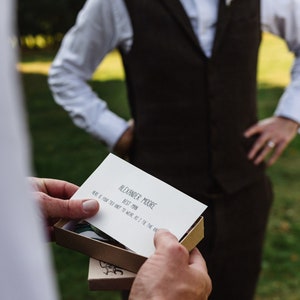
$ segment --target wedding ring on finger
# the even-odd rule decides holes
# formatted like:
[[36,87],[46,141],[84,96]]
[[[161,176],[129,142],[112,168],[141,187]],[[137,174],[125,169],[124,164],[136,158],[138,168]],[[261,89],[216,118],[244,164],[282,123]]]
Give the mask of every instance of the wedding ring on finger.
[[267,142],[267,146],[270,148],[273,148],[277,145],[272,141],[271,140]]

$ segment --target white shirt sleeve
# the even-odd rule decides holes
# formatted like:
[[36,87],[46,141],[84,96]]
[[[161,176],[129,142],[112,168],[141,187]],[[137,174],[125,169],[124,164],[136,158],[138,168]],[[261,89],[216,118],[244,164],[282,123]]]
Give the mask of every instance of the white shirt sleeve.
[[300,123],[300,0],[262,0],[262,7],[261,11],[262,17],[262,29],[280,37],[285,40],[290,51],[295,54],[295,60],[291,72],[291,82],[287,87],[280,100],[274,115],[287,117]]
[[60,49],[53,63],[49,73],[49,84],[56,102],[62,106],[70,115],[76,125],[82,128],[97,138],[104,141],[111,150],[128,126],[127,122],[109,110],[107,103],[98,97],[87,82],[91,77],[96,69],[107,53],[117,47],[127,48],[132,38],[132,33],[130,21],[125,7],[123,1],[119,0],[88,0],[79,14],[76,23],[65,36]]
[[0,231],[1,248],[0,263],[0,299],[16,300],[20,299],[41,300],[52,300],[57,299],[56,287],[48,248],[43,231],[44,225],[39,217],[39,212],[36,202],[32,199],[26,179],[30,169],[28,139],[21,102],[19,83],[15,68],[16,61],[15,52],[10,42],[13,36],[13,21],[16,10],[14,5],[15,1],[9,0],[1,0],[0,5],[0,37],[2,42],[0,48],[0,88],[1,92],[0,111],[0,138],[1,142],[0,153],[0,218],[1,222]]

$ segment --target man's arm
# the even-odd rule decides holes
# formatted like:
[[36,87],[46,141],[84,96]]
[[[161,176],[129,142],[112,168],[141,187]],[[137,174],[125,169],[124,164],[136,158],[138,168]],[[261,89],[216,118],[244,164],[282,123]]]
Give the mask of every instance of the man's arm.
[[263,29],[282,38],[286,41],[288,47],[295,55],[295,59],[291,73],[292,80],[284,92],[280,100],[273,117],[263,120],[252,126],[245,131],[245,136],[250,137],[254,135],[259,135],[252,148],[248,154],[248,158],[256,164],[260,164],[269,154],[270,156],[267,162],[269,166],[275,163],[285,149],[296,135],[299,128],[300,120],[300,29],[300,2],[291,0],[261,0],[262,7],[261,12]]
[[111,150],[128,127],[127,122],[109,110],[106,102],[99,98],[91,88],[87,81],[91,78],[94,72],[107,53],[117,47],[126,48],[132,35],[129,18],[126,14],[121,11],[125,9],[123,1],[119,0],[112,1],[100,0],[88,0],[79,14],[76,23],[65,36],[58,53],[51,67],[49,74],[49,85],[54,97],[55,101],[67,111],[76,125],[82,128],[98,139],[106,143]]

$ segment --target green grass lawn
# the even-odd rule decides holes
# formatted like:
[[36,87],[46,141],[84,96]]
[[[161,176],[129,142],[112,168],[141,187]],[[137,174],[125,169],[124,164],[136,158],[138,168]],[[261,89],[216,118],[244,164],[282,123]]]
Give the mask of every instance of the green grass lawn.
[[[43,177],[51,177],[65,179],[80,185],[98,165],[108,153],[106,147],[73,125],[67,114],[58,106],[54,102],[47,85],[47,72],[54,53],[41,53],[23,53],[19,67],[22,72],[29,125],[32,137],[33,163],[37,175]],[[277,163],[267,171],[273,180],[275,192],[275,200],[269,224],[262,267],[262,272],[258,288],[256,300],[294,300],[299,299],[300,291],[300,223],[299,219],[300,211],[300,194],[299,190],[300,168],[300,141],[298,136],[291,144]],[[258,78],[259,82],[258,99],[260,117],[265,117],[271,115],[282,92],[284,87],[289,82],[289,68],[293,57],[286,53],[285,46],[278,40],[268,35],[264,35],[260,58]],[[72,251],[53,245],[53,254],[59,286],[63,300],[111,299],[115,300],[120,299],[118,292],[89,292],[87,284],[88,258]],[[126,118],[129,118],[129,111],[126,102],[126,92],[124,84],[124,74],[120,64],[120,57],[114,51],[104,62],[97,71],[91,83],[93,87],[102,97],[108,101],[110,108]]]

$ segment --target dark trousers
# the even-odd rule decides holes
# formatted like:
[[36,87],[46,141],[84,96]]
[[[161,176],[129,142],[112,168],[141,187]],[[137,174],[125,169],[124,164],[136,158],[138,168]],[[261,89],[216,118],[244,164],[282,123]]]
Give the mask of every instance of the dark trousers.
[[[206,196],[200,195],[194,195],[195,198],[209,206],[204,214],[205,237],[198,246],[206,261],[209,274],[212,280],[213,290],[209,300],[253,300],[260,271],[263,246],[266,228],[269,214],[273,199],[272,189],[271,184],[268,178],[264,178],[241,190],[236,193],[229,195],[223,193],[211,194]],[[122,298],[125,300],[128,296],[128,292],[124,292]]]
[[264,178],[232,195],[213,195],[209,197],[198,196],[199,201],[203,202],[209,206],[204,214],[205,234],[205,238],[198,246],[206,261],[213,285],[213,290],[209,300],[250,300],[254,298],[255,291],[261,267],[261,262],[263,246],[266,228],[273,197],[271,184],[268,178]]

